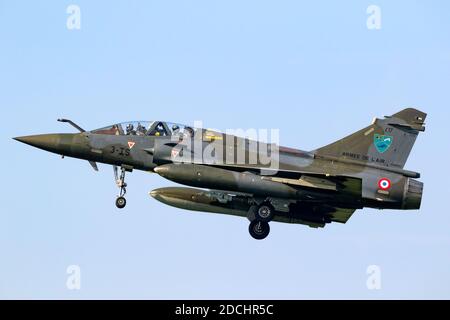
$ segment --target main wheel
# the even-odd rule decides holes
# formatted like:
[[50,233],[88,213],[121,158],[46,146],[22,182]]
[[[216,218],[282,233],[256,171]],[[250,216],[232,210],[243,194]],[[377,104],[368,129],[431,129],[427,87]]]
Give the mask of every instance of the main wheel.
[[118,197],[116,200],[116,204],[117,208],[121,209],[125,207],[126,205],[126,199],[123,197]]
[[270,228],[269,223],[255,220],[250,223],[249,228],[249,232],[252,237],[257,240],[262,240],[266,238],[268,236],[270,232]]
[[274,209],[271,205],[267,203],[262,203],[257,209],[255,213],[255,217],[257,221],[258,220],[264,222],[269,222],[273,219],[274,215]]

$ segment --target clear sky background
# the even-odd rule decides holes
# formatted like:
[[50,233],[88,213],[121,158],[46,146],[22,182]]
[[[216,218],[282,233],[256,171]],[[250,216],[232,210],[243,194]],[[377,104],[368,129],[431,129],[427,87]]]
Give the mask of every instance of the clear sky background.
[[[2,199],[0,214],[0,298],[67,299],[95,298],[210,299],[222,298],[285,299],[335,298],[339,299],[450,298],[450,186],[449,182],[450,58],[450,4],[446,1],[162,1],[0,1],[0,80]],[[406,107],[417,107],[429,114],[427,131],[419,137],[406,168],[421,172],[425,188],[421,211],[359,210],[346,225],[334,224],[318,230],[299,225],[272,223],[270,236],[264,242],[251,239],[247,219],[185,211],[163,205],[147,195],[154,188],[175,185],[158,176],[142,172],[128,174],[128,205],[122,212],[115,208],[116,188],[111,167],[101,164],[98,174],[84,161],[60,157],[13,141],[10,137],[40,133],[75,132],[70,126],[56,122],[59,117],[71,118],[89,130],[120,121],[161,119],[190,124],[201,119],[207,128],[280,128],[281,144],[310,151],[368,125],[373,117],[392,114]],[[66,7],[73,3],[81,8],[81,30],[66,29]],[[81,269],[81,290],[66,289],[66,267],[77,264]],[[381,8],[381,30],[368,30],[366,8],[373,3]],[[381,290],[368,290],[366,270],[371,264],[381,267]]]

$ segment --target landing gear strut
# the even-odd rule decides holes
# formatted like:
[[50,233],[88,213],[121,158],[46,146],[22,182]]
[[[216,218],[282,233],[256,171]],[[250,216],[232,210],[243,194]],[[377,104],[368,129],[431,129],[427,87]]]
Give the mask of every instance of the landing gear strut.
[[122,209],[126,206],[126,201],[125,197],[127,184],[125,182],[125,175],[127,170],[126,168],[122,166],[121,169],[121,173],[119,178],[118,173],[118,169],[115,165],[114,167],[114,171],[116,183],[120,190],[119,194],[116,200],[116,204],[117,208]]

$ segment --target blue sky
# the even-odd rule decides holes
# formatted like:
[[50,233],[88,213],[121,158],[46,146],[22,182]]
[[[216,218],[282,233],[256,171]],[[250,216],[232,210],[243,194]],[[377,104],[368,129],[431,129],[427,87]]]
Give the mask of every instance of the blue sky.
[[[450,19],[447,1],[310,1],[124,1],[120,3],[105,1],[1,1],[0,6],[0,84],[2,172],[3,203],[0,212],[0,298],[65,299],[97,298],[178,299],[216,298],[289,299],[391,299],[450,298],[450,215],[446,201],[450,196],[448,160],[450,156],[449,145]],[[12,141],[11,136],[74,131],[68,126],[56,122],[57,117],[70,117],[88,130],[128,119],[161,119],[184,123],[202,120],[205,126],[224,130],[228,128],[280,128],[281,144],[310,151],[368,125],[373,117],[392,114],[406,107],[417,107],[429,114],[427,131],[419,139],[405,168],[421,172],[425,188],[422,210],[409,212],[359,210],[346,225],[332,224],[321,230],[272,222],[270,238],[260,242],[250,239],[247,219],[184,211],[163,205],[148,196],[149,190],[174,184],[158,176],[136,171],[128,176],[127,209],[119,212],[113,204],[117,192],[111,168],[101,164],[98,174],[85,162],[53,155]],[[66,29],[66,8],[73,3],[81,8],[81,30]],[[66,267],[77,264],[81,269],[81,290],[66,289]],[[367,266],[378,265],[381,269],[382,290],[367,290]],[[381,8],[381,30],[368,30],[366,8],[373,3]]]

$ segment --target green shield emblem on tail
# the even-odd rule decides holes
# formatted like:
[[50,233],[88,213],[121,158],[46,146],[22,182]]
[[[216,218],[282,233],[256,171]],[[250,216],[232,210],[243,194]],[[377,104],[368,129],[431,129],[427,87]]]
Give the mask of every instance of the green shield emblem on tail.
[[376,134],[374,136],[374,143],[376,148],[378,152],[383,153],[387,151],[390,147],[391,146],[393,141],[393,137],[391,136]]

